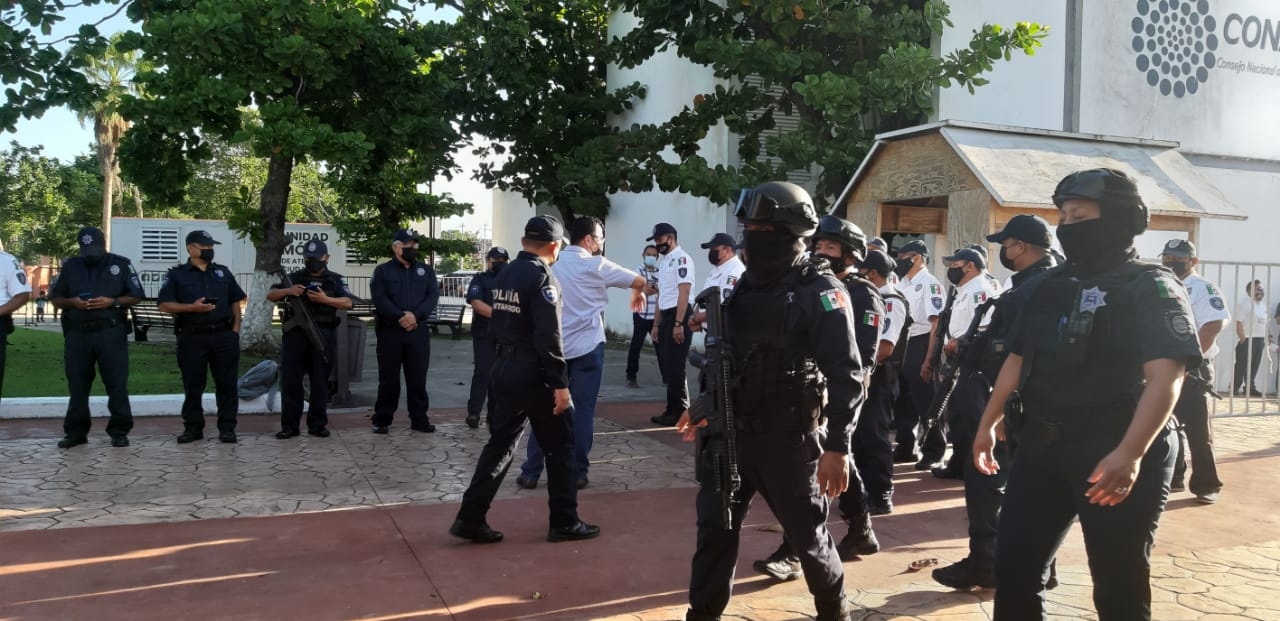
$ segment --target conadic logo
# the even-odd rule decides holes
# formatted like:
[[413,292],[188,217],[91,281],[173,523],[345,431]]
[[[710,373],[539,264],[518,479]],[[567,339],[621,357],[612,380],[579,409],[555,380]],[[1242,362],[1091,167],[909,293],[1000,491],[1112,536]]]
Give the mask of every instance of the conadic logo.
[[1217,21],[1209,12],[1208,0],[1138,0],[1136,6],[1138,16],[1132,20],[1133,37],[1132,46],[1137,55],[1136,64],[1139,71],[1144,73],[1148,84],[1159,89],[1163,95],[1173,95],[1179,98],[1196,93],[1209,76],[1209,70],[1216,66],[1219,41],[1216,31]]

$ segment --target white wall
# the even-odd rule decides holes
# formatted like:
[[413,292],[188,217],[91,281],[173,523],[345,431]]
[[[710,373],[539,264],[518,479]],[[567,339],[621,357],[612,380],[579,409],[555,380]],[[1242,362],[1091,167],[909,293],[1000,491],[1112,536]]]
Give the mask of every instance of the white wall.
[[952,27],[941,35],[940,50],[943,56],[958,48],[967,47],[973,32],[986,23],[998,24],[1011,29],[1017,21],[1028,21],[1048,26],[1051,32],[1033,57],[1018,53],[1009,61],[994,61],[994,69],[983,76],[991,81],[988,85],[980,87],[971,95],[966,88],[955,86],[939,90],[934,120],[951,119],[1059,130],[1063,129],[1064,73],[1068,34],[1065,22],[1067,0],[1043,0],[1036,2],[1021,0],[964,0],[950,2]]

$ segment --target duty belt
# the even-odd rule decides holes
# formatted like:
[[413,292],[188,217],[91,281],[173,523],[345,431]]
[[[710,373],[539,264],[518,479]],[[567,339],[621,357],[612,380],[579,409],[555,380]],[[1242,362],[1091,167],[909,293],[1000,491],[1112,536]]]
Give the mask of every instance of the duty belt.
[[1017,435],[1035,437],[1045,444],[1050,445],[1065,441],[1088,437],[1105,438],[1108,431],[1123,435],[1133,418],[1119,418],[1104,421],[1096,418],[1068,422],[1044,419],[1033,415],[1028,417],[1024,428],[1019,431]]
[[118,319],[111,318],[107,319],[100,319],[69,323],[64,326],[66,329],[81,332],[97,332],[123,325],[123,321]]
[[203,334],[220,332],[231,328],[233,324],[232,319],[227,319],[221,321],[206,323],[185,323],[177,328],[175,332],[182,333],[196,333]]
[[528,349],[513,345],[500,344],[496,346],[495,350],[497,358],[508,358],[521,361],[530,362],[537,362],[538,360],[536,353]]

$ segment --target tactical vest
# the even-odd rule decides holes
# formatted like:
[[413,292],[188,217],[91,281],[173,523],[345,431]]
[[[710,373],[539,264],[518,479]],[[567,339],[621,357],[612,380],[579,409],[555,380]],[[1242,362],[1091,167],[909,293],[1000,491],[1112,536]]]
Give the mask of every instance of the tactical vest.
[[1138,342],[1139,326],[1133,293],[1143,277],[1162,269],[1154,265],[1130,261],[1104,273],[1077,277],[1064,268],[1056,268],[1031,286],[1035,287],[1022,314],[1022,350],[1025,378],[1021,390],[1028,414],[1054,421],[1082,421],[1094,416],[1131,417],[1144,383],[1143,363]]
[[806,330],[793,307],[795,295],[799,287],[820,277],[825,272],[811,263],[792,270],[779,281],[759,290],[750,279],[741,280],[728,301],[728,328],[737,378],[733,391],[738,430],[757,431],[806,431],[816,428],[820,414],[825,383],[818,369]]

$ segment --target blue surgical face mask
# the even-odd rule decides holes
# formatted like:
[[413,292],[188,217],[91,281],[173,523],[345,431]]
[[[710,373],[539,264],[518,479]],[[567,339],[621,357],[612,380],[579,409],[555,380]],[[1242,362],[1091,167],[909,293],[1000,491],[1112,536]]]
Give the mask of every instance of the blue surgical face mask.
[[644,265],[647,267],[652,267],[656,266],[658,258],[653,256],[644,256]]

